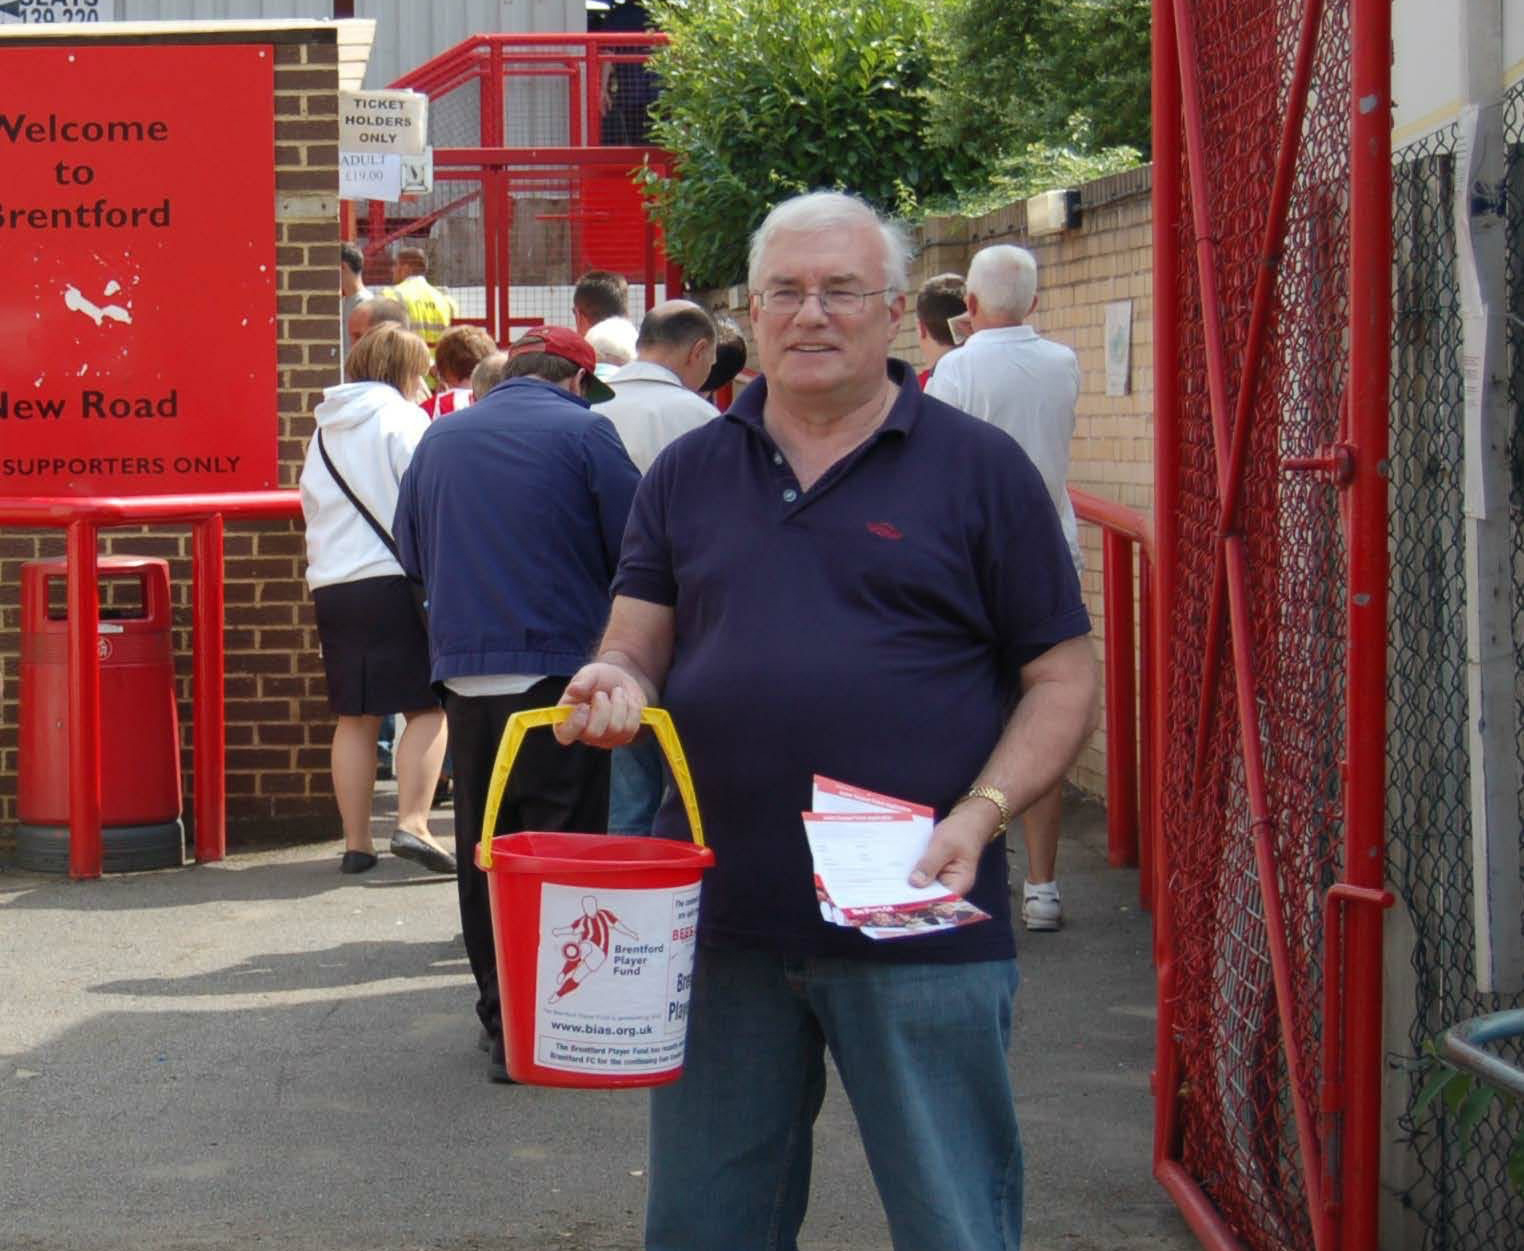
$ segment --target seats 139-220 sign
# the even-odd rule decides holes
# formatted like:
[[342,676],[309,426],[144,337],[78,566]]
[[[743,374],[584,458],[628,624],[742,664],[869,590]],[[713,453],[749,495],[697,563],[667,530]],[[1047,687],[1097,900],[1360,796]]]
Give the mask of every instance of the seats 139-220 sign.
[[0,338],[7,362],[0,370],[0,496],[181,494],[266,489],[276,485],[276,323],[274,234],[273,57],[269,46],[12,46],[0,46],[0,251],[9,259],[9,273],[0,288]]

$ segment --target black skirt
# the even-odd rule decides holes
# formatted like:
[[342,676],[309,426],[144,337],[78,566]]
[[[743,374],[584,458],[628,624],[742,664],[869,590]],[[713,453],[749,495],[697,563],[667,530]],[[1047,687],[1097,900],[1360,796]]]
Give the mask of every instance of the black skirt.
[[439,703],[430,683],[430,662],[427,636],[419,620],[407,578],[399,576],[371,578],[321,587],[312,592],[331,709],[341,715],[406,713],[435,708]]

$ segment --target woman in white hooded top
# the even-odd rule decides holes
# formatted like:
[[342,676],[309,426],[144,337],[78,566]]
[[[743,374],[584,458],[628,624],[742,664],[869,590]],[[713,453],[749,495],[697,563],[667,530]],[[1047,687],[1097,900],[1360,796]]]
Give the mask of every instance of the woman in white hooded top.
[[[395,751],[399,812],[390,850],[437,872],[456,873],[454,857],[434,840],[426,822],[446,747],[445,721],[431,686],[427,636],[389,534],[401,478],[429,421],[410,397],[419,394],[430,356],[423,339],[390,323],[370,331],[355,344],[345,362],[346,383],[327,389],[315,412],[317,433],[309,446],[299,483],[306,525],[307,581],[313,596],[331,707],[337,715],[331,755],[332,776],[346,843],[340,872],[360,873],[376,866],[370,826],[380,724],[386,714],[404,713],[407,724]],[[369,521],[349,496],[353,495],[370,515]]]

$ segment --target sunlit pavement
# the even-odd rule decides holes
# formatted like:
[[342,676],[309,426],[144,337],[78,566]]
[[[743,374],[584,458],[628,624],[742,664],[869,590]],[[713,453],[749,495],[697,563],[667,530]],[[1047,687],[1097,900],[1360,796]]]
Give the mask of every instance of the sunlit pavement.
[[[0,1246],[18,1251],[239,1248],[619,1251],[639,1249],[645,1178],[644,1094],[559,1091],[490,1085],[472,1014],[452,881],[386,855],[371,874],[340,877],[338,842],[237,854],[219,864],[77,882],[0,870]],[[1137,873],[1106,867],[1104,813],[1094,804],[1072,804],[1060,866],[1067,925],[1059,934],[1021,934],[1022,985],[1013,1058],[1026,1156],[1026,1251],[1155,1251],[1196,1246],[1150,1174],[1153,1004],[1148,917],[1137,909]],[[890,1245],[847,1104],[834,1082],[817,1129],[815,1186],[802,1244],[817,1251],[879,1251]],[[448,837],[449,810],[436,812],[435,830]],[[383,788],[377,814],[395,801]],[[378,814],[379,847],[390,826]]]

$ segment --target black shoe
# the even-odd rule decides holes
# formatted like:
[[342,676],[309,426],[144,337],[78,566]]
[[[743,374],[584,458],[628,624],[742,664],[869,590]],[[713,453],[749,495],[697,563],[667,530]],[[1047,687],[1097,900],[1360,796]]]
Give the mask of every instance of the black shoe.
[[411,860],[436,873],[455,875],[457,871],[456,857],[409,832],[399,828],[393,834],[390,841],[390,851],[395,856]]
[[489,1056],[489,1077],[492,1082],[502,1084],[518,1084],[507,1072],[505,1050],[503,1040],[499,1037],[491,1041]]
[[342,857],[339,871],[343,874],[358,874],[366,872],[374,868],[378,862],[377,856],[371,853],[352,850],[346,850]]

